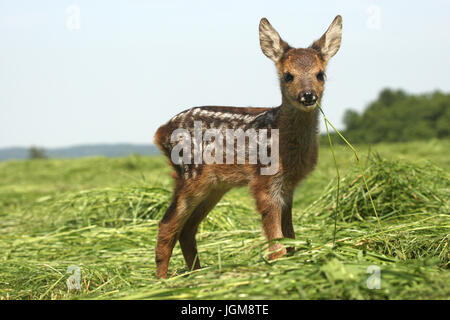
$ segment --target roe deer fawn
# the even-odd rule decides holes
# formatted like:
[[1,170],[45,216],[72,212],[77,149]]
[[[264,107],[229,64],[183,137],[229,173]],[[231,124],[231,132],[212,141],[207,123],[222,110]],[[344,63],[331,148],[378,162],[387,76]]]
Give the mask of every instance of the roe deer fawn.
[[[312,171],[318,159],[318,123],[319,113],[316,107],[322,96],[324,87],[326,65],[330,58],[335,55],[340,46],[342,30],[342,17],[337,16],[323,35],[308,48],[294,48],[288,45],[265,18],[261,19],[259,26],[260,45],[264,54],[274,62],[279,76],[282,101],[280,106],[272,108],[244,108],[211,106],[191,108],[178,114],[157,130],[154,141],[170,160],[175,147],[172,133],[178,129],[184,129],[191,133],[195,131],[196,122],[203,122],[210,128],[216,127],[221,133],[228,129],[275,129],[278,133],[279,145],[271,153],[278,152],[276,171],[272,174],[263,174],[259,171],[263,165],[248,162],[249,153],[245,153],[246,161],[239,163],[226,164],[222,162],[203,164],[198,161],[194,164],[171,161],[174,171],[175,184],[172,201],[160,223],[156,250],[157,278],[167,278],[169,261],[174,245],[179,241],[187,266],[196,269],[200,268],[195,236],[199,225],[227,191],[236,186],[248,185],[256,201],[257,210],[261,213],[263,229],[268,240],[284,238],[295,238],[292,222],[292,207],[293,193],[296,185]],[[269,246],[269,259],[274,259],[294,251],[292,247],[286,249],[282,244],[273,241]],[[250,135],[246,134],[245,139],[250,144]],[[205,128],[200,127],[200,134],[205,133]],[[191,153],[191,141],[186,151]],[[218,160],[224,160],[221,154]]]

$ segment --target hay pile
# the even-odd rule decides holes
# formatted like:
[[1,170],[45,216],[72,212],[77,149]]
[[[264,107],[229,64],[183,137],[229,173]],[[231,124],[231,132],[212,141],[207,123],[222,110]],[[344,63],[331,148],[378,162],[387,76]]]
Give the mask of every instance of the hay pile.
[[[449,242],[450,238],[450,177],[448,173],[432,164],[428,163],[421,166],[402,161],[390,161],[382,158],[377,154],[368,159],[364,174],[379,217],[379,224],[370,200],[369,195],[359,171],[355,169],[351,171],[340,180],[339,207],[336,212],[336,197],[337,186],[336,181],[332,181],[321,197],[306,209],[304,218],[312,223],[326,219],[331,234],[334,219],[337,212],[337,220],[338,239],[352,234],[351,240],[356,247],[385,254],[400,260],[419,259],[438,259],[441,267],[448,268],[450,264]],[[357,229],[363,236],[355,237],[354,233]]]
[[[374,155],[368,160],[368,164],[364,172],[378,214],[381,219],[407,217],[416,214],[448,214],[450,210],[449,204],[450,192],[450,175],[440,168],[429,163],[421,166],[402,161],[390,161],[382,158],[378,155]],[[340,202],[338,210],[338,216],[342,221],[367,220],[376,219],[362,176],[356,168],[340,180]],[[316,216],[333,216],[336,209],[336,196],[337,186],[335,180],[328,187],[322,196],[309,207],[310,212],[318,208],[315,213]]]

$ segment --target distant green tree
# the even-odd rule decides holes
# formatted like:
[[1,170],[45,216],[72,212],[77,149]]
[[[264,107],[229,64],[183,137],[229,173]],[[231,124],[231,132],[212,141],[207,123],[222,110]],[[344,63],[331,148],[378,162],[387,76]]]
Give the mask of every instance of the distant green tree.
[[[384,89],[380,93],[377,99],[368,105],[366,109],[361,113],[351,110],[345,112],[343,120],[345,127],[343,131],[350,142],[363,143],[394,142],[417,140],[424,140],[434,138],[450,138],[450,94],[445,94],[438,91],[431,93],[416,95],[410,95],[401,90]],[[321,137],[321,142],[327,141]]]
[[39,148],[35,146],[31,146],[28,151],[29,157],[29,159],[43,159],[47,158],[45,152],[45,150],[41,148]]

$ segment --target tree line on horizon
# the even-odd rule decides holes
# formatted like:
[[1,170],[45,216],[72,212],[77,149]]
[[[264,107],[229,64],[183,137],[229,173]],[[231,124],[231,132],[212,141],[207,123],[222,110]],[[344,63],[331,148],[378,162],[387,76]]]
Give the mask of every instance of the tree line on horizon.
[[[382,142],[404,142],[417,140],[440,139],[450,138],[450,94],[435,91],[431,93],[419,94],[409,94],[402,90],[394,90],[387,88],[380,92],[376,100],[370,103],[365,110],[360,113],[350,109],[345,111],[343,118],[345,128],[341,132],[350,143],[357,143],[372,144]],[[335,133],[330,131],[334,143],[344,143]],[[328,138],[326,133],[321,135],[320,142],[324,144],[328,144]]]

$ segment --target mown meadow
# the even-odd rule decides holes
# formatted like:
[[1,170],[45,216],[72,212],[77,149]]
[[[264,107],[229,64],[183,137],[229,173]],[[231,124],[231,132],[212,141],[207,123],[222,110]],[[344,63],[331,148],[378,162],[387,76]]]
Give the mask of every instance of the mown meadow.
[[[179,246],[175,247],[170,266],[168,280],[155,279],[154,247],[156,242],[158,222],[167,207],[171,192],[170,168],[162,156],[131,156],[119,158],[44,159],[0,162],[0,299],[450,299],[449,247],[450,233],[450,140],[429,140],[431,141],[356,146],[379,218],[375,215],[353,154],[345,145],[336,145],[336,156],[340,169],[340,205],[336,212],[336,172],[329,146],[321,146],[318,166],[314,172],[296,191],[293,214],[296,240],[280,240],[296,248],[294,254],[275,261],[267,261],[267,244],[261,230],[260,217],[246,188],[236,189],[227,194],[201,225],[197,238],[202,269],[197,271],[187,270]],[[79,271],[80,289],[70,289],[67,283],[74,265]],[[337,213],[336,242],[333,247],[335,215]]]

